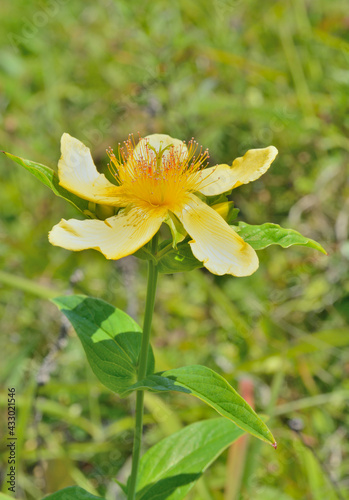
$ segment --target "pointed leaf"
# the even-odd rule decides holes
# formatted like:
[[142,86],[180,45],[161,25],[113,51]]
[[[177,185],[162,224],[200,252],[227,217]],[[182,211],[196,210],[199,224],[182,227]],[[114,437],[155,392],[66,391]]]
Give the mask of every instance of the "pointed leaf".
[[47,496],[45,496],[43,500],[98,500],[102,500],[102,497],[98,497],[77,486],[71,486],[73,487],[68,487]]
[[276,447],[275,439],[266,425],[263,421],[248,404],[230,385],[224,378],[212,370],[206,367],[198,365],[194,365],[166,371],[149,376],[143,380],[130,387],[131,390],[138,389],[147,389],[158,392],[165,391],[173,391],[191,394],[205,402],[223,416],[231,420],[238,426],[244,430],[264,441]]
[[167,499],[180,500],[184,498],[210,464],[232,443],[245,433],[228,420],[221,418],[216,418],[192,424],[164,439],[147,451],[141,459],[140,464],[137,488],[137,500],[163,500]]
[[90,216],[88,208],[89,202],[80,198],[66,190],[66,189],[59,185],[59,179],[57,173],[49,167],[26,159],[21,158],[10,153],[4,152],[6,156],[26,169],[31,173],[45,185],[51,189],[55,194],[71,203],[74,207],[85,215]]
[[250,225],[240,221],[238,226],[232,226],[244,240],[252,246],[256,250],[260,250],[274,244],[280,245],[284,248],[287,248],[293,245],[300,245],[316,249],[325,254],[328,254],[319,243],[302,235],[295,230],[283,228],[277,224],[267,223],[260,225]]
[[[117,393],[122,393],[137,380],[137,367],[142,335],[140,326],[127,314],[102,300],[79,295],[56,297],[53,301],[71,322],[83,346],[90,365],[98,379],[108,388]],[[154,373],[154,357],[150,347],[148,359],[148,373]]]

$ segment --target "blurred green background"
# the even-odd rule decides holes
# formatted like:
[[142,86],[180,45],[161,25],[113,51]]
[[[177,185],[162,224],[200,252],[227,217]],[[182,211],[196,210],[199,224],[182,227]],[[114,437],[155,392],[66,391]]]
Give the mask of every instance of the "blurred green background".
[[[0,93],[0,149],[52,166],[58,164],[60,134],[67,132],[88,144],[101,171],[107,164],[106,148],[124,140],[131,131],[143,135],[160,131],[188,141],[192,136],[211,151],[211,163],[228,163],[248,149],[276,145],[280,154],[268,173],[259,180],[234,191],[232,198],[240,209],[240,218],[253,225],[269,221],[298,230],[323,244],[330,256],[300,246],[285,250],[275,246],[259,253],[261,263],[259,271],[249,278],[217,277],[205,271],[161,276],[155,313],[153,342],[159,370],[191,363],[204,364],[223,374],[235,387],[251,381],[257,411],[273,416],[269,423],[279,444],[278,451],[250,439],[247,458],[240,460],[241,469],[224,453],[190,494],[192,500],[223,499],[227,481],[235,481],[236,493],[228,499],[279,500],[300,499],[329,500],[348,498],[349,484],[348,426],[349,372],[349,202],[348,163],[349,29],[348,4],[345,0],[292,1],[222,0],[131,2],[126,0],[90,2],[59,0],[34,2],[16,1],[1,4]],[[61,218],[79,217],[78,213],[18,166],[3,157],[0,161],[1,190],[0,303],[1,329],[1,426],[6,426],[6,387],[17,388],[18,473],[16,498],[32,500],[73,483],[111,499],[122,498],[113,477],[124,479],[130,467],[134,400],[121,400],[99,384],[88,366],[81,345],[72,330],[64,340],[61,315],[47,299],[63,292],[87,293],[115,304],[141,321],[144,304],[146,265],[132,257],[113,263],[92,250],[74,254],[48,244],[47,233]],[[214,416],[213,410],[183,395],[150,396],[146,400],[146,448],[189,422]],[[291,431],[288,420],[297,418],[303,433]],[[6,470],[7,450],[2,439],[2,467]]]

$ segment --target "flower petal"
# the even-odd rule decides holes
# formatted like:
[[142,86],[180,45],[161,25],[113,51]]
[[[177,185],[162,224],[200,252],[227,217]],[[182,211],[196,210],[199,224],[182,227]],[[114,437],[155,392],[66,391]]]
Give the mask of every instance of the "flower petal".
[[49,240],[51,244],[65,248],[69,250],[77,251],[91,248],[102,252],[107,259],[119,259],[125,256],[130,255],[143,246],[153,237],[160,227],[167,214],[167,210],[161,209],[146,209],[139,207],[125,208],[117,215],[109,218],[104,221],[96,220],[79,220],[71,219],[67,221],[62,219],[59,224],[55,225],[49,234]]
[[62,155],[58,164],[58,170],[60,185],[82,198],[98,203],[116,206],[121,206],[125,205],[124,200],[119,196],[120,188],[108,181],[106,177],[98,172],[94,163],[89,149],[80,141],[64,132],[61,139],[61,149]]
[[257,255],[253,248],[240,237],[223,219],[217,212],[207,205],[194,195],[189,194],[181,211],[176,212],[184,227],[193,239],[190,243],[193,254],[198,260],[202,261],[204,265],[211,273],[219,275],[227,274],[231,274],[235,276],[246,276],[250,275],[257,270],[259,264]]
[[212,196],[223,193],[244,184],[246,184],[257,179],[268,170],[271,164],[275,158],[278,152],[274,146],[270,146],[262,149],[255,149],[247,151],[243,157],[236,158],[230,168],[228,165],[219,165],[205,169],[201,171],[201,182],[196,190],[207,196]]
[[[178,139],[173,138],[168,135],[164,134],[153,134],[141,139],[136,146],[134,151],[137,156],[147,157],[145,150],[146,145],[147,145],[159,152],[160,149],[169,148],[164,151],[162,158],[165,159],[169,154],[170,146],[174,146],[174,153],[180,155],[182,161],[186,159],[188,155],[187,147],[184,142]],[[151,158],[155,156],[151,148],[150,151]]]

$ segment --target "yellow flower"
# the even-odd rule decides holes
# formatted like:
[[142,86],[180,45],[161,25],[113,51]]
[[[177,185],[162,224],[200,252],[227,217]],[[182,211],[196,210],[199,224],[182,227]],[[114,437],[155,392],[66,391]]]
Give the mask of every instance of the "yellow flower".
[[239,236],[216,211],[201,200],[195,193],[211,196],[220,194],[259,178],[267,170],[278,153],[275,147],[251,150],[242,157],[236,159],[231,167],[227,165],[203,168],[208,156],[206,151],[195,156],[196,145],[192,140],[188,145],[167,135],[157,134],[142,138],[136,146],[131,138],[123,144],[118,159],[110,149],[110,167],[115,177],[115,185],[96,170],[89,148],[68,134],[63,134],[61,142],[62,155],[58,165],[60,185],[82,198],[95,203],[119,208],[118,214],[103,220],[63,220],[50,231],[49,239],[52,244],[74,251],[92,248],[102,252],[107,259],[118,259],[134,253],[152,238],[169,215],[176,216],[192,239],[190,243],[193,254],[211,272],[218,275],[229,274],[237,276],[248,276],[258,269],[258,258],[254,249]]

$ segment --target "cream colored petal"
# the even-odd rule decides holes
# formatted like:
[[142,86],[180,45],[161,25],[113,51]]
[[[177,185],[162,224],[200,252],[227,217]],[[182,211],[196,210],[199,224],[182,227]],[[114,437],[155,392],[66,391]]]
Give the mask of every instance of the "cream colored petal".
[[[139,156],[147,157],[145,150],[147,144],[152,148],[159,152],[160,149],[169,148],[164,151],[162,159],[166,159],[170,153],[170,149],[169,146],[174,146],[174,153],[180,155],[181,160],[185,160],[188,155],[188,151],[186,146],[184,142],[180,140],[173,138],[168,135],[164,134],[153,134],[141,139],[138,143],[135,148],[135,154]],[[152,159],[155,155],[151,148],[149,151]]]
[[202,262],[207,269],[212,273],[218,275],[231,274],[235,276],[246,276],[250,275],[256,271],[259,264],[257,255],[254,249],[239,236],[223,219],[218,213],[195,196],[191,194],[187,198],[186,202],[181,211],[177,211],[176,214],[181,221],[184,227],[193,239],[190,243],[192,251],[195,257]]
[[146,210],[139,207],[121,210],[118,215],[109,218],[104,221],[96,220],[79,220],[71,219],[67,221],[62,219],[60,223],[54,226],[49,235],[49,240],[51,244],[62,247],[69,250],[77,251],[91,248],[100,251],[108,259],[119,259],[125,256],[130,255],[143,246],[150,240],[159,229],[161,224],[167,215],[167,211],[163,209],[150,209]]
[[69,191],[84,199],[99,203],[117,206],[123,206],[124,200],[120,199],[120,188],[108,181],[106,177],[98,172],[94,163],[89,149],[80,141],[64,132],[61,139],[61,157],[58,164],[58,172],[60,185]]
[[244,184],[246,184],[257,179],[267,171],[275,158],[278,152],[274,145],[266,148],[249,150],[243,157],[236,158],[230,168],[228,165],[219,165],[202,170],[200,174],[201,180],[197,190],[206,196],[212,196],[223,193]]

